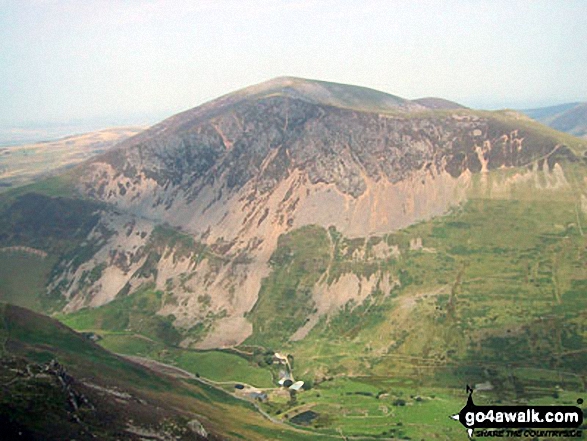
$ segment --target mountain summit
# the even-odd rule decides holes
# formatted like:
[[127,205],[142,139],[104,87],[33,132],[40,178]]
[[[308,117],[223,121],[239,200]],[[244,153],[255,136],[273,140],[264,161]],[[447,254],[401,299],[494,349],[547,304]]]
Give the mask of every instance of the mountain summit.
[[153,127],[148,133],[152,135],[154,130],[166,130],[177,128],[187,122],[194,124],[201,120],[214,117],[222,113],[230,112],[233,108],[246,103],[250,104],[272,98],[290,99],[311,104],[368,112],[383,113],[399,113],[423,111],[436,107],[422,104],[369,88],[344,84],[293,77],[279,77],[232,92],[174,116]]
[[249,87],[225,96],[219,100],[240,98],[249,99],[257,99],[272,96],[279,96],[302,100],[309,103],[370,112],[414,111],[426,110],[426,106],[420,105],[399,97],[369,88],[344,84],[292,77],[280,77]]

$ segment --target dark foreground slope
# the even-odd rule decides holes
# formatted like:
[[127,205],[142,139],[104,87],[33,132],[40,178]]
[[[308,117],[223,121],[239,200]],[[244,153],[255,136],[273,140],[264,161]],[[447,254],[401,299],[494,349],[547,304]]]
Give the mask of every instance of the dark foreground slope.
[[238,438],[255,439],[270,439],[279,436],[285,439],[305,439],[303,433],[299,435],[265,421],[255,413],[252,407],[233,398],[223,392],[194,380],[182,380],[158,373],[108,352],[91,341],[88,337],[75,332],[55,320],[9,304],[0,304],[0,424],[3,440],[19,439],[28,440],[62,440],[69,439],[132,440],[149,439],[172,440],[213,440]]

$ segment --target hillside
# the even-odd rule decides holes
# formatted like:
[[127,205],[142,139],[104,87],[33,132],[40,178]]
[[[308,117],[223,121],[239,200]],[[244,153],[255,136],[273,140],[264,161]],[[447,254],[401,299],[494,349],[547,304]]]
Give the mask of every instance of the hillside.
[[[75,310],[86,304],[97,306],[109,302],[128,284],[135,287],[150,280],[162,291],[168,286],[176,299],[160,310],[163,315],[174,314],[176,325],[188,328],[201,319],[205,328],[213,326],[217,329],[199,344],[203,347],[238,344],[253,331],[246,315],[257,302],[263,278],[270,274],[269,262],[280,235],[311,224],[334,228],[349,239],[380,235],[444,213],[465,200],[476,174],[484,175],[500,168],[522,168],[549,159],[547,168],[539,166],[556,180],[561,176],[554,164],[566,157],[572,161],[580,147],[575,139],[544,130],[541,126],[499,113],[411,109],[382,114],[332,106],[319,101],[318,93],[307,99],[294,98],[316,84],[283,84],[278,80],[240,91],[171,118],[85,165],[77,182],[83,194],[114,205],[125,212],[140,216],[131,237],[140,253],[126,252],[123,265],[113,267],[106,262],[108,282],[97,280],[97,295],[76,295],[83,271],[61,280],[69,286],[63,294],[70,298],[68,309]],[[139,269],[149,260],[144,252],[150,249],[146,240],[137,242],[136,235],[150,235],[157,223],[165,223],[190,235],[198,253],[186,252],[182,262],[162,243],[157,251],[162,258],[155,264],[157,277],[137,277]],[[115,247],[130,249],[122,236],[102,251],[105,257]],[[204,264],[197,270],[190,261],[194,259]],[[203,300],[197,300],[190,292],[199,292]],[[161,243],[155,234],[150,242]]]
[[587,137],[587,103],[570,103],[561,105],[535,109],[523,110],[522,112],[534,119],[544,124],[557,130],[571,134],[583,138]]
[[310,104],[324,105],[341,108],[369,112],[405,112],[423,110],[427,107],[397,96],[365,87],[292,77],[280,77],[230,93],[194,109],[183,113],[183,117],[192,117],[197,114],[227,109],[245,101],[254,101],[272,97],[280,97],[303,101]]
[[23,439],[27,440],[58,439],[142,440],[146,439],[175,440],[264,439],[278,437],[284,439],[306,439],[305,435],[271,423],[256,414],[251,406],[214,387],[200,381],[193,375],[176,375],[172,367],[167,368],[168,374],[160,373],[106,351],[85,336],[77,333],[52,319],[12,305],[0,304],[0,376],[4,390],[0,397],[0,419],[3,439]]

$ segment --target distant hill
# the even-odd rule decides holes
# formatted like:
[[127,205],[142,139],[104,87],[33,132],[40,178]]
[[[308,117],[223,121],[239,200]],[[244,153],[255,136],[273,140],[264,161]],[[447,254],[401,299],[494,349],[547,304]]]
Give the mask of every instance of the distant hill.
[[116,144],[142,131],[143,127],[132,126],[112,128],[66,137],[53,141],[43,142],[6,147],[0,147],[0,192],[9,188],[24,185],[40,178],[75,165],[93,156],[104,152]]
[[580,137],[587,138],[587,102],[574,102],[555,106],[533,109],[522,110],[521,112],[534,119],[557,130],[562,131]]

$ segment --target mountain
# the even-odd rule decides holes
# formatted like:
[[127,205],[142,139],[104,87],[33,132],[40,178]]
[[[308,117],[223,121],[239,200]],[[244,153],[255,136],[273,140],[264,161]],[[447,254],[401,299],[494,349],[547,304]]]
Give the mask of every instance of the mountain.
[[[584,389],[586,280],[584,257],[587,204],[586,141],[541,125],[514,111],[476,111],[433,100],[418,102],[359,87],[292,78],[280,78],[226,95],[170,118],[54,178],[8,192],[0,199],[0,298],[59,316],[71,328],[103,335],[102,344],[123,353],[148,357],[167,363],[189,358],[183,351],[216,349],[206,374],[214,378],[235,361],[226,355],[248,358],[248,366],[222,379],[232,384],[249,375],[260,385],[269,369],[274,383],[285,371],[275,352],[290,354],[295,375],[317,388],[296,401],[280,388],[267,386],[269,400],[260,407],[285,423],[312,409],[311,428],[324,435],[408,437],[418,439],[430,437],[417,415],[428,412],[440,421],[463,406],[456,393],[466,384],[491,384],[490,400],[563,400]],[[454,439],[453,427],[439,423],[438,436]],[[363,415],[361,422],[340,415]]]
[[4,191],[9,188],[25,185],[48,175],[57,173],[75,165],[91,157],[104,152],[117,143],[140,132],[144,128],[138,127],[118,127],[77,135],[70,136],[53,141],[0,148],[0,191]]
[[[569,147],[560,146],[560,135],[503,114],[457,110],[452,113],[433,112],[408,101],[359,88],[286,78],[271,81],[229,95],[170,118],[77,169],[76,186],[87,196],[116,206],[128,216],[104,219],[105,228],[116,231],[129,223],[128,237],[112,239],[94,265],[106,265],[107,271],[92,285],[80,287],[79,281],[86,268],[67,268],[52,285],[65,284],[69,310],[109,303],[128,285],[136,287],[150,280],[164,290],[168,279],[178,303],[162,308],[161,313],[174,314],[176,326],[187,327],[200,319],[216,329],[199,343],[203,348],[241,343],[253,330],[246,316],[257,302],[263,279],[269,275],[269,261],[282,234],[310,225],[333,227],[347,238],[380,235],[444,213],[465,200],[474,176],[505,167],[516,169],[549,157],[548,173],[558,180],[557,158],[576,156]],[[214,261],[207,258],[197,272],[188,259],[178,266],[176,259],[157,262],[157,277],[143,277],[140,268],[147,262],[147,236],[161,231],[154,226],[163,222],[188,234]],[[192,274],[185,283],[178,278],[185,272]],[[192,291],[211,301],[197,301]],[[335,91],[342,91],[340,100],[331,98]],[[170,251],[163,246],[158,252],[163,256]],[[380,112],[383,102],[388,104],[384,113]]]
[[542,108],[523,110],[522,112],[534,119],[557,130],[571,134],[575,136],[587,138],[587,103],[577,102]]

